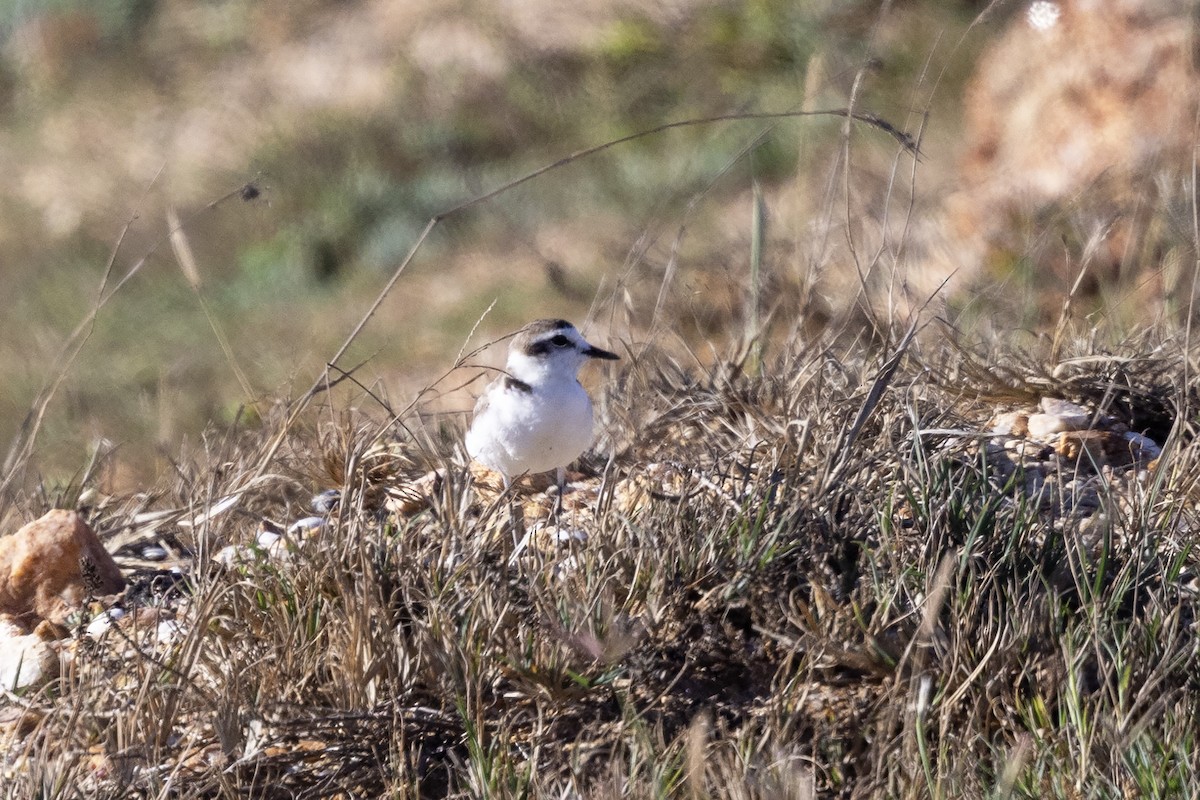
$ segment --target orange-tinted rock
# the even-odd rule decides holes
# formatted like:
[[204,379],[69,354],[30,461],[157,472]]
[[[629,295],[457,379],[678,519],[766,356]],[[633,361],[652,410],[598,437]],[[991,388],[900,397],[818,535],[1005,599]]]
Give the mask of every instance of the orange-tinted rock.
[[0,614],[8,615],[31,629],[41,619],[60,624],[89,596],[103,596],[121,591],[125,584],[119,568],[89,525],[74,511],[54,510],[9,536],[0,537]]
[[1110,456],[1119,455],[1118,442],[1124,442],[1122,438],[1105,431],[1088,430],[1090,431],[1071,431],[1061,433],[1055,449],[1058,454],[1069,462],[1085,460],[1096,468],[1110,463]]

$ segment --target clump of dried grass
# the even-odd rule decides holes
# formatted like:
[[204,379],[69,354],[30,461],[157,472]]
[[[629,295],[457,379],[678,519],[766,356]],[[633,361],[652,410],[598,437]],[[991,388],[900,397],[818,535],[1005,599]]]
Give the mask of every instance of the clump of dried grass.
[[[115,535],[151,506],[182,510],[151,524],[185,548],[189,592],[167,601],[185,634],[158,645],[135,630],[80,644],[62,684],[22,700],[36,724],[8,747],[8,796],[166,796],[178,797],[583,796],[801,797],[1165,792],[1194,781],[1196,599],[1189,591],[1197,456],[1187,415],[1197,391],[1182,362],[1141,341],[1118,353],[1068,352],[1052,365],[1011,354],[978,355],[918,337],[885,352],[866,344],[829,342],[764,358],[753,376],[729,364],[686,370],[663,353],[645,350],[614,383],[603,442],[618,457],[590,462],[603,473],[596,514],[565,512],[588,540],[512,556],[508,508],[485,500],[464,471],[449,465],[424,510],[407,516],[383,511],[387,491],[454,457],[452,440],[359,418],[312,414],[275,437],[252,433],[212,441],[152,496],[109,498],[92,510],[100,529]],[[1083,546],[1079,523],[1035,507],[1013,483],[1000,483],[970,437],[919,436],[922,429],[982,430],[998,403],[1041,393],[1070,396],[1133,415],[1149,398],[1183,413],[1157,469],[1112,508],[1100,549]],[[223,545],[250,541],[263,518],[285,522],[305,514],[308,495],[332,484],[343,491],[327,529],[288,557],[221,567],[211,557]],[[633,504],[620,503],[621,479],[665,468],[673,482]],[[202,512],[236,493],[237,506],[206,518]]]

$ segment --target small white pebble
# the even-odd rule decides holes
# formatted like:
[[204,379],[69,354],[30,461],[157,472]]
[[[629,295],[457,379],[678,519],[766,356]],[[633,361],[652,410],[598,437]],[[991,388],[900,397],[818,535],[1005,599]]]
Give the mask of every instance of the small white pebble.
[[157,643],[162,644],[172,644],[182,638],[185,633],[184,629],[180,623],[174,620],[163,620],[158,623],[155,631],[155,635]]
[[140,554],[142,559],[152,561],[163,561],[168,557],[168,553],[166,549],[158,545],[148,545],[141,549]]
[[268,549],[283,537],[281,534],[271,531],[264,530],[259,532],[256,538],[257,545],[261,548]]
[[95,639],[99,639],[114,625],[116,621],[124,617],[126,612],[122,609],[118,607],[114,607],[96,616],[88,625],[85,630],[85,635],[90,638]]

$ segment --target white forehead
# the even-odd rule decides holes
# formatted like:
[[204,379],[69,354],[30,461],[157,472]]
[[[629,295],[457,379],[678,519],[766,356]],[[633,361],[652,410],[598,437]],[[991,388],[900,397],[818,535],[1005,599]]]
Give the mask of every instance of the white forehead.
[[566,326],[543,332],[533,337],[532,341],[537,342],[548,342],[553,340],[559,336],[564,336],[577,344],[582,344],[586,346],[586,341],[573,325]]
[[563,352],[562,346],[553,343],[556,338],[565,337],[574,345],[573,350],[582,350],[590,346],[573,325],[561,320],[540,320],[526,326],[515,336],[509,353],[519,353],[534,358],[544,358],[555,352]]

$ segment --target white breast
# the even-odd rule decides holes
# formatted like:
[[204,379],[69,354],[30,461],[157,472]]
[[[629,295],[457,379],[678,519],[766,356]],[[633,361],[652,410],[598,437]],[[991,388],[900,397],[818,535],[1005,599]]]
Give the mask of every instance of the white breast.
[[537,386],[530,391],[496,385],[489,394],[487,406],[477,416],[466,438],[467,452],[479,462],[510,477],[526,473],[539,473],[565,466],[579,456],[592,443],[593,419],[591,402],[586,392],[574,379]]

